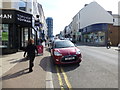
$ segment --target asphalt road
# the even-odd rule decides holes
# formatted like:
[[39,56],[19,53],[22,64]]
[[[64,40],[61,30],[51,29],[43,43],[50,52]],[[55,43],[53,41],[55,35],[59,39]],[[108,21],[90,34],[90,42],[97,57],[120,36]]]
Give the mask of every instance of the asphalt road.
[[53,79],[54,87],[56,88],[60,88],[64,90],[64,88],[118,88],[118,51],[115,50],[111,48],[112,49],[107,49],[104,47],[87,46],[83,45],[77,47],[80,48],[82,54],[82,58],[83,60],[80,65],[80,66],[73,64],[75,65],[71,65],[57,66],[52,65]]

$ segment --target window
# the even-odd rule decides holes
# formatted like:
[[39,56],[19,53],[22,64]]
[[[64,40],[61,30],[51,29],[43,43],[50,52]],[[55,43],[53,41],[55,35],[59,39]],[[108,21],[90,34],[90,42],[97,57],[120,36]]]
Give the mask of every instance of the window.
[[19,3],[19,9],[25,11],[26,11],[26,9],[27,3],[21,0]]
[[70,41],[56,41],[55,44],[55,48],[66,48],[71,47],[75,47],[73,43]]
[[115,19],[113,19],[113,22],[115,22]]
[[26,47],[27,46],[28,36],[28,28],[22,28],[22,47]]
[[0,24],[0,41],[2,41],[0,44],[1,47],[8,47],[8,43],[9,37],[8,39],[9,34],[8,30],[9,32],[8,24]]
[[0,2],[0,8],[2,8],[2,2]]

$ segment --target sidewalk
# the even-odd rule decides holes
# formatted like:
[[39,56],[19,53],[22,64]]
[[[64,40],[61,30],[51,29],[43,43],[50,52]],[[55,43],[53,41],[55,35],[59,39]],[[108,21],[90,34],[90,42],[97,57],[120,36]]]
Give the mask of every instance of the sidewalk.
[[[41,56],[36,56],[34,63],[33,72],[29,73],[28,74],[29,61],[24,58],[23,57],[24,52],[18,52],[13,54],[5,55],[4,55],[0,58],[2,59],[2,63],[0,68],[2,69],[2,88],[46,88],[46,73],[48,75],[50,75],[45,72],[51,72],[46,69],[51,67],[47,67],[48,63],[50,60],[50,55],[48,51],[47,52],[47,48],[44,48],[44,52],[42,56],[40,55]],[[50,79],[48,78],[47,78],[48,81]]]
[[[23,57],[24,51],[20,51],[12,54],[3,55],[0,58],[2,60],[0,61],[0,76],[3,75],[5,72],[7,72],[10,68],[14,67],[18,63],[21,61],[25,58]],[[45,43],[43,43],[43,45],[45,47]],[[45,51],[45,50],[44,50]],[[45,52],[44,52],[45,53]],[[14,63],[13,63],[14,62]]]
[[[20,62],[17,62],[23,59],[23,56],[24,52],[19,52],[15,53],[6,55],[4,55],[1,57],[2,63],[0,63],[0,67],[1,65],[0,70],[2,70],[2,75],[6,72],[11,68],[13,67],[18,63]],[[12,63],[15,62],[17,63]]]
[[[98,47],[107,47],[105,46],[100,46],[89,43],[84,43],[78,42],[75,44],[81,45],[85,45]],[[119,50],[117,46],[111,46],[110,50],[111,49],[115,49],[114,50],[120,51],[120,48]]]

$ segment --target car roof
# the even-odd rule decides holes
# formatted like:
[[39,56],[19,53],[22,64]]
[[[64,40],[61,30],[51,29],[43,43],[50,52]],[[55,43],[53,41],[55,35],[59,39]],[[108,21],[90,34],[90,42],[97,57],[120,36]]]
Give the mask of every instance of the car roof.
[[68,41],[70,40],[62,40],[58,39],[60,40],[56,40],[53,42],[59,42]]

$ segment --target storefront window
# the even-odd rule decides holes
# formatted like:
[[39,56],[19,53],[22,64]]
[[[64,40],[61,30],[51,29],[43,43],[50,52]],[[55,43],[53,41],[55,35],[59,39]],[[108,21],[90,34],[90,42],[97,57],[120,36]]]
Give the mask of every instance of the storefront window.
[[28,28],[22,28],[22,47],[26,47],[27,46],[28,38]]
[[94,42],[97,43],[98,43],[98,39],[99,41],[98,37],[98,33],[94,33]]
[[105,32],[98,32],[99,34],[99,41],[100,43],[104,43],[105,41]]
[[85,34],[84,37],[84,42],[89,42],[89,39],[88,36],[89,38],[88,34]]
[[28,38],[28,29],[26,27],[25,29],[24,35],[25,39],[25,46],[27,46]]
[[0,47],[8,47],[8,42],[9,38],[8,37],[9,35],[9,31],[8,24],[0,24],[0,41],[3,41],[1,42],[0,43]]

